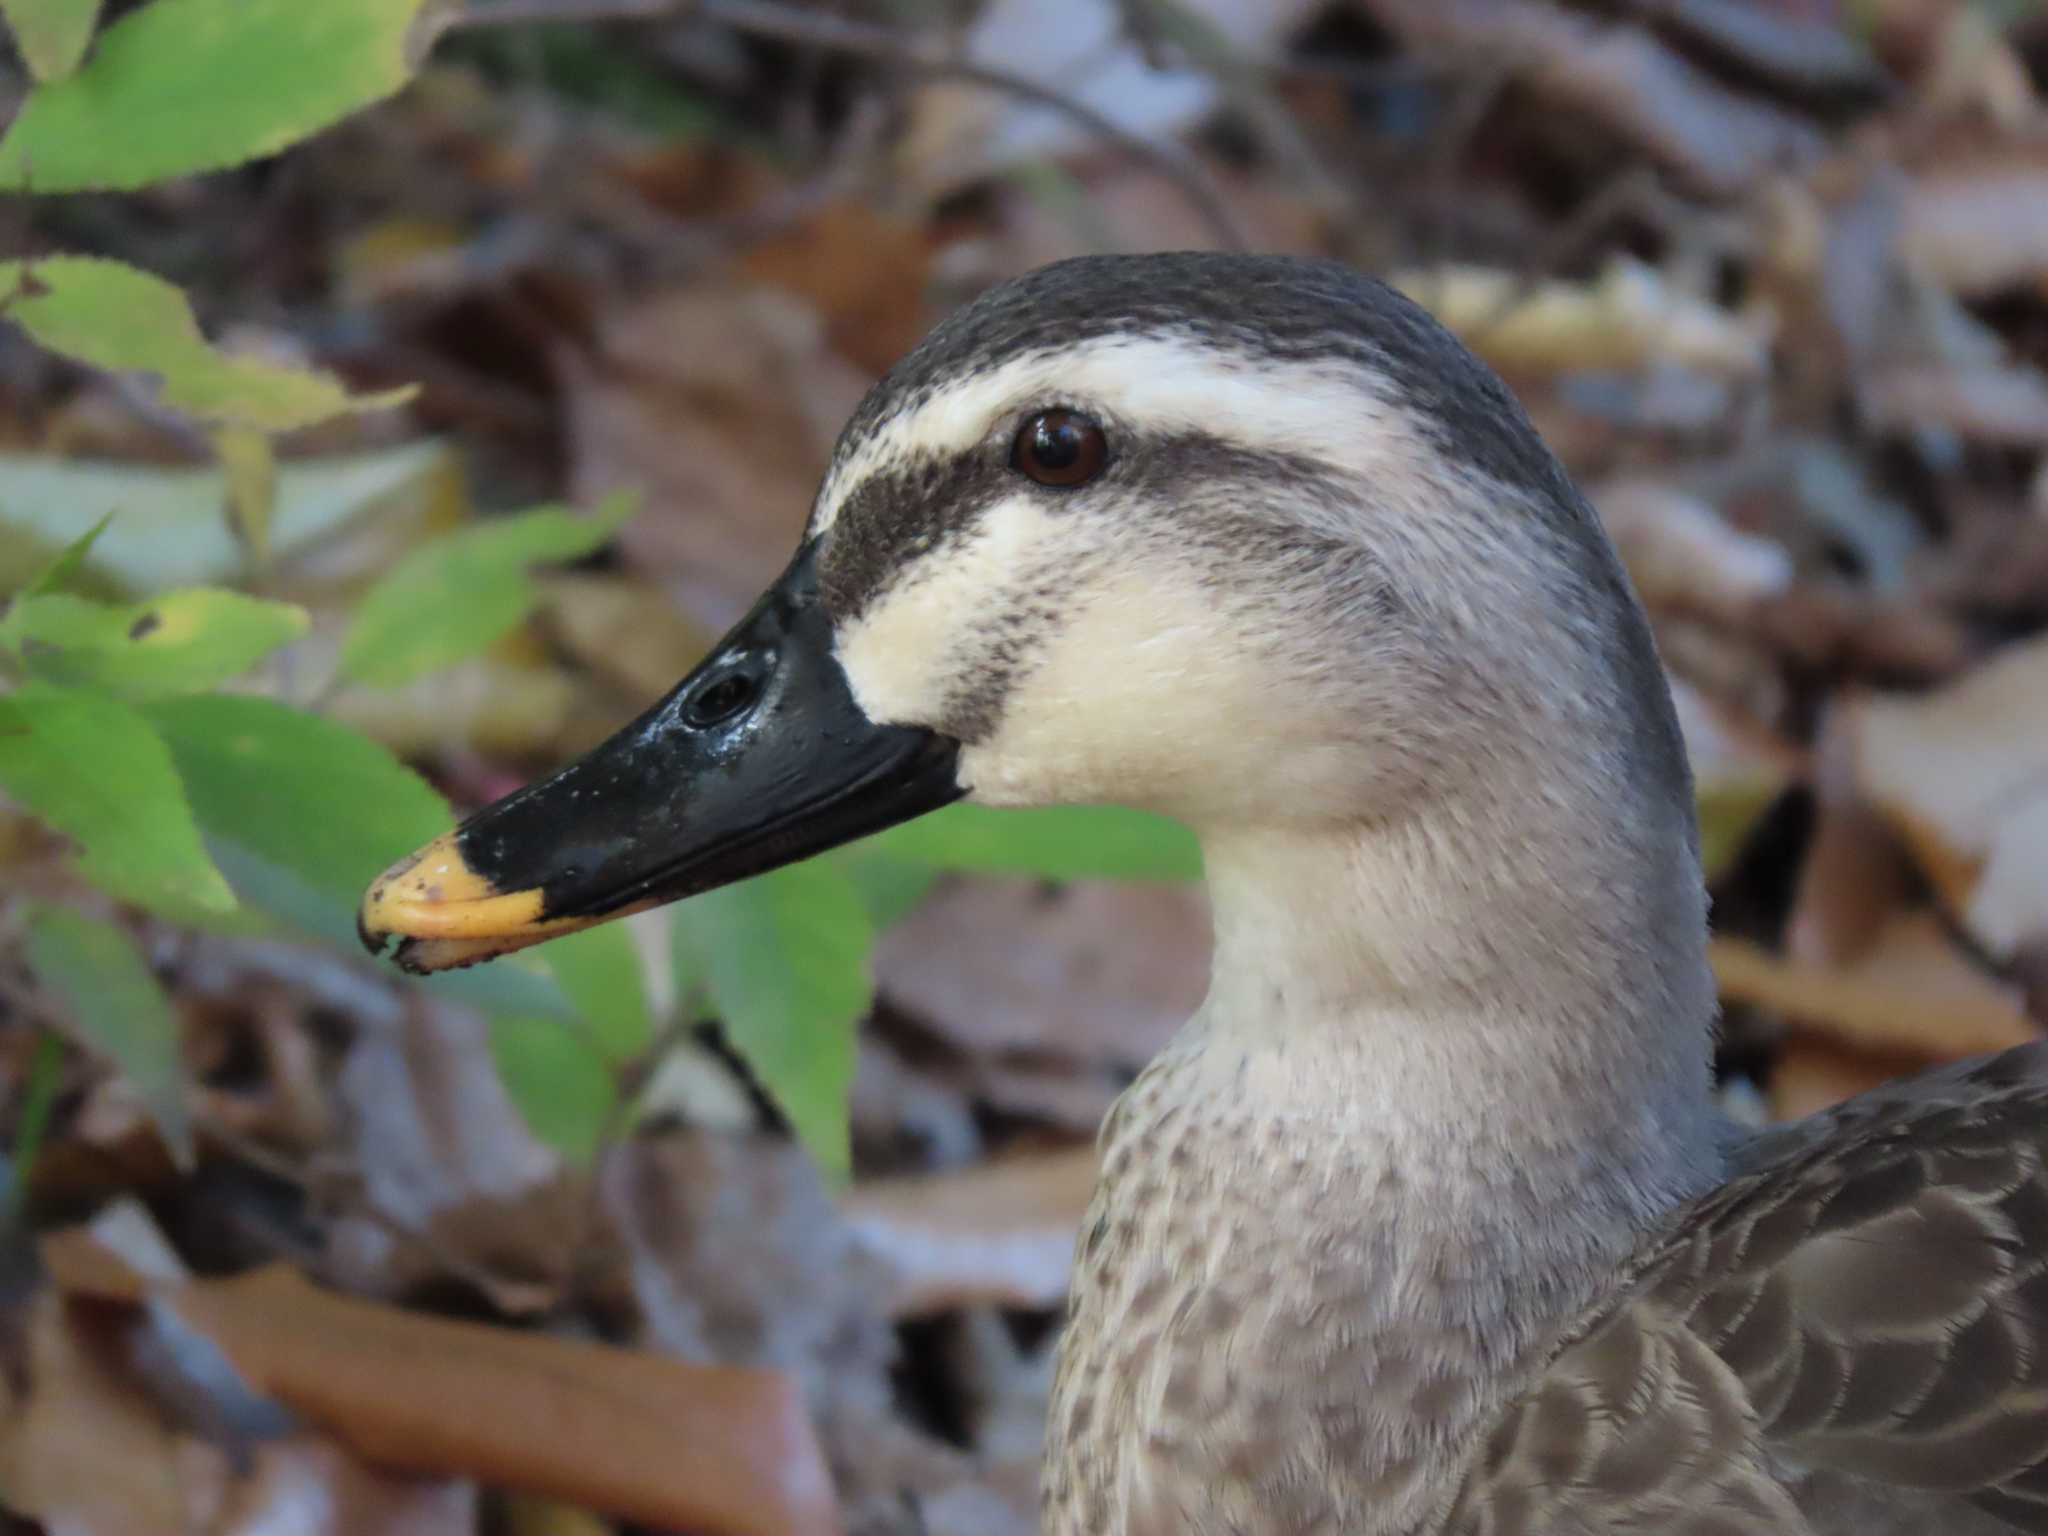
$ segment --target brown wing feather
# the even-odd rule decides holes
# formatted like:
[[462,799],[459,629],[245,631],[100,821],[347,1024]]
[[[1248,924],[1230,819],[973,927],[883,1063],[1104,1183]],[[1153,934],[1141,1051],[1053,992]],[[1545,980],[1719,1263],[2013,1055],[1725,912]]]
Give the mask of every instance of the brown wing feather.
[[[1490,1511],[1527,1504],[1524,1485],[1542,1490],[1561,1529],[1620,1531],[1690,1528],[1656,1523],[1651,1503],[1697,1512],[1722,1492],[1795,1468],[1835,1473],[1971,1503],[2022,1531],[2048,1534],[2048,1044],[1925,1075],[1756,1139],[1738,1153],[1730,1181],[1683,1212],[1645,1252],[1624,1300],[1590,1321],[1504,1419],[1484,1464],[1473,1468],[1461,1509],[1471,1532],[1549,1528],[1491,1521]],[[1803,1532],[1797,1513],[1770,1506],[1740,1530]]]

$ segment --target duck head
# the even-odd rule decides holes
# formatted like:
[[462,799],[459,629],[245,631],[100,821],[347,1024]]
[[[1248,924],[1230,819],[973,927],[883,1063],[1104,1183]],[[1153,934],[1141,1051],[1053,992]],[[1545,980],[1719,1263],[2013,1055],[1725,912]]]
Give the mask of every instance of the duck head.
[[1186,254],[1068,260],[997,288],[952,316],[875,387],[842,434],[793,563],[750,613],[672,693],[586,758],[484,810],[375,881],[361,908],[363,940],[416,971],[466,964],[792,862],[967,796],[992,806],[1119,802],[1181,817],[1200,829],[1396,819],[1504,772],[1532,736],[1593,788],[1638,794],[1647,781],[1690,827],[1685,763],[1644,623],[1598,525],[1498,379],[1416,306],[1349,268],[1297,259]]

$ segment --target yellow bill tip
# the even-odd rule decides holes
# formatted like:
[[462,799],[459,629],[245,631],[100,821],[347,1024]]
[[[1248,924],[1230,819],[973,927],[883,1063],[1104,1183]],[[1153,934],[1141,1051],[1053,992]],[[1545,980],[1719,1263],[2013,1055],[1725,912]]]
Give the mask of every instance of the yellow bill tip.
[[543,895],[539,889],[502,891],[474,870],[464,858],[454,833],[440,837],[391,867],[369,885],[358,912],[358,932],[366,948],[382,956],[393,938],[400,942],[391,956],[405,970],[424,973],[466,966],[593,925],[599,918],[545,918]]

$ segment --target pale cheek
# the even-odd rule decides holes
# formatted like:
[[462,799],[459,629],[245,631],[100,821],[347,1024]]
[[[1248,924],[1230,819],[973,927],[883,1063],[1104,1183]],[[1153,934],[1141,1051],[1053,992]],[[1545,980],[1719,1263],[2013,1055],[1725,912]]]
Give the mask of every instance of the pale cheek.
[[1356,773],[1358,756],[1333,745],[1326,730],[1299,710],[1300,695],[1262,663],[1257,647],[1197,592],[1163,592],[1157,583],[1133,583],[1118,590],[1092,592],[1050,640],[1006,700],[1000,726],[990,738],[963,751],[960,777],[978,802],[997,805],[1108,803],[1130,805],[1200,821],[1254,814],[1275,798],[1323,800],[1330,776]]

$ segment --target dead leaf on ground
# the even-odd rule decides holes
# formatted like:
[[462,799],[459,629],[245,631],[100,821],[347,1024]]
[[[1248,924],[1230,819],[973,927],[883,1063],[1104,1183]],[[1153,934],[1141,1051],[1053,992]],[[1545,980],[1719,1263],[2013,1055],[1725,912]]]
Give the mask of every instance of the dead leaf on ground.
[[283,1413],[253,1398],[204,1337],[188,1333],[175,1313],[134,1310],[154,1286],[181,1288],[189,1277],[140,1206],[122,1201],[57,1246],[59,1283],[42,1289],[22,1322],[28,1350],[27,1369],[0,1393],[0,1497],[14,1511],[70,1536],[258,1536],[284,1528],[311,1536],[472,1536],[477,1518],[475,1487],[466,1480],[398,1475],[371,1467],[334,1445],[294,1431]]
[[1713,504],[1669,484],[1640,478],[1608,482],[1588,494],[1646,604],[1654,608],[1669,605],[1691,608],[1725,619],[1740,619],[1755,600],[1784,593],[1795,579],[1792,557],[1779,542],[1734,528]]
[[542,580],[544,618],[571,655],[631,697],[648,703],[666,694],[709,649],[716,635],[685,620],[668,597],[649,582],[606,574],[557,573]]
[[749,245],[736,262],[737,274],[746,281],[786,292],[812,306],[822,318],[830,350],[872,376],[879,376],[920,340],[934,318],[928,307],[927,279],[933,238],[926,224],[883,213],[859,203],[839,202]]
[[[1006,70],[1063,93],[1139,138],[1160,140],[1208,115],[1224,96],[1220,82],[1207,70],[1160,68],[1115,0],[1001,0],[982,8],[964,34],[965,55],[976,64]],[[907,122],[893,158],[894,179],[927,200],[1030,160],[1062,157],[1095,145],[1101,136],[1067,113],[980,85],[940,80],[920,86],[910,97]],[[1313,0],[1182,0],[1174,9],[1237,56],[1261,59],[1278,52],[1281,41],[1317,8]]]
[[1859,1050],[1825,1038],[1794,1034],[1783,1041],[1771,1072],[1767,1099],[1772,1120],[1795,1120],[1829,1108],[1849,1098],[1927,1069],[1929,1061],[1914,1055],[1889,1055]]
[[893,1416],[889,1374],[896,1344],[881,1305],[887,1280],[879,1263],[856,1245],[806,1154],[785,1139],[680,1130],[637,1137],[615,1149],[600,1175],[607,1232],[618,1246],[607,1283],[621,1290],[637,1342],[689,1360],[775,1367],[799,1382],[837,1487],[846,1524],[854,1531],[896,1529],[906,1494],[950,1485],[963,1475],[962,1459],[952,1449],[906,1428]]
[[1993,956],[2009,961],[2027,941],[2048,935],[2048,638],[2008,646],[1969,674],[1937,692],[1918,696],[1862,694],[1843,705],[1843,728],[1851,745],[1858,787],[1892,822],[1949,910]]
[[891,1001],[968,1053],[1041,1052],[1072,1060],[1140,1064],[1161,1048],[1199,1005],[1207,985],[1208,925],[1205,898],[1198,888],[1081,883],[1054,890],[1029,879],[975,879],[949,881],[907,919],[885,932],[874,957],[878,987]]
[[2048,442],[2048,379],[2029,366],[1964,368],[1944,365],[1887,364],[1857,380],[1857,402],[1873,428],[1900,434],[1943,428],[1968,440],[2008,448],[2036,447]]
[[1954,943],[1933,913],[1905,912],[1888,921],[1864,954],[1852,964],[1826,968],[1780,958],[1754,944],[1726,937],[1713,940],[1711,956],[1723,999],[1768,1008],[1816,1032],[1823,1032],[1862,1049],[1948,1060],[1989,1053],[2038,1039],[2041,1032],[2027,1016],[2019,990],[1989,977]]
[[380,1296],[398,1296],[428,1281],[448,1279],[450,1263],[509,1315],[530,1315],[552,1305],[573,1261],[572,1242],[580,1228],[584,1186],[532,1134],[502,1087],[480,1017],[412,995],[401,1020],[366,1022],[356,1033],[340,1073],[345,1164],[355,1172],[374,1218],[343,1209],[329,1225],[328,1259],[348,1288]]
[[[84,1228],[45,1238],[44,1260],[66,1294],[104,1304],[161,1307],[213,1342],[241,1379],[382,1468],[424,1476],[468,1475],[490,1484],[530,1491],[662,1526],[728,1536],[819,1536],[838,1529],[832,1488],[794,1384],[777,1372],[693,1365],[598,1344],[425,1316],[318,1290],[280,1264],[228,1278],[163,1284],[129,1271]],[[105,1454],[89,1435],[79,1442]]]
[[119,1373],[111,1332],[87,1316],[72,1317],[60,1293],[46,1288],[31,1304],[23,1326],[28,1354],[23,1375],[0,1374],[6,1406],[0,1421],[0,1497],[10,1511],[52,1529],[92,1536],[171,1536],[186,1529],[186,1512],[176,1470],[176,1443],[149,1399]]
[[1681,179],[1708,194],[1729,195],[1754,185],[1773,169],[1800,162],[1818,151],[1821,136],[1808,121],[1758,97],[1738,94],[1638,27],[1527,0],[1366,0],[1365,8],[1418,52],[1439,57],[1499,59],[1550,103],[1594,119],[1655,157]]
[[1913,273],[1964,298],[2037,283],[2048,271],[2048,154],[2002,152],[1937,162],[1914,178],[1903,201],[1899,253]]
[[1097,1161],[1092,1145],[1069,1150],[1030,1154],[950,1173],[875,1180],[857,1186],[841,1199],[841,1211],[859,1243],[887,1266],[892,1282],[888,1306],[895,1316],[919,1315],[965,1306],[1054,1307],[1066,1294],[1075,1241],[1094,1186]]
[[1506,371],[1639,370],[1672,363],[1720,378],[1760,378],[1767,365],[1769,338],[1765,320],[1738,315],[1675,287],[1659,271],[1631,258],[1615,257],[1592,283],[1550,278],[1529,284],[1521,273],[1506,269],[1460,265],[1397,271],[1387,281],[1430,311],[1495,367]]
[[624,485],[645,489],[645,510],[622,529],[618,543],[633,566],[670,592],[686,619],[716,634],[737,620],[786,563],[799,535],[837,433],[871,380],[830,348],[824,320],[812,305],[779,289],[704,281],[621,306],[602,317],[594,352],[562,352],[572,462],[569,497],[580,500]]

